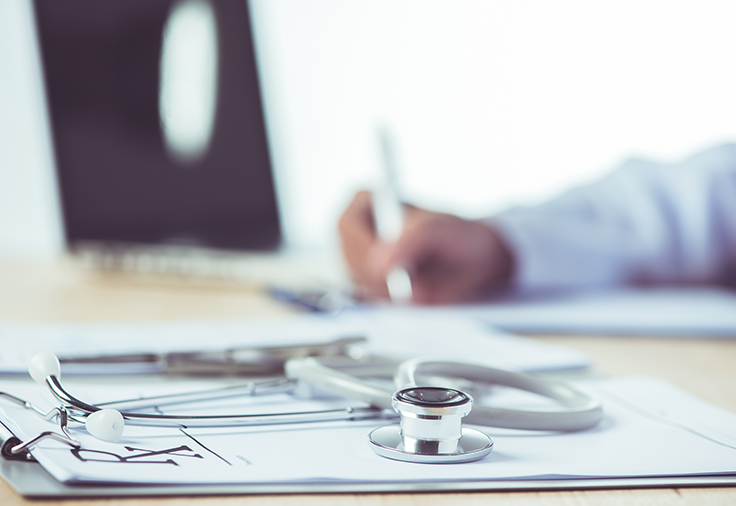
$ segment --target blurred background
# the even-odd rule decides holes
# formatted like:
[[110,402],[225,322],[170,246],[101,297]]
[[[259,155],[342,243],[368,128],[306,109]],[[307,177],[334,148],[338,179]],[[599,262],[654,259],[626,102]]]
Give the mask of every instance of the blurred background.
[[[736,137],[735,3],[716,0],[693,2],[646,0],[609,2],[521,0],[401,0],[344,2],[340,0],[254,0],[250,3],[279,211],[286,245],[296,249],[335,249],[337,218],[356,190],[370,187],[381,171],[376,127],[387,124],[395,138],[402,191],[412,203],[469,217],[486,216],[512,205],[540,202],[569,187],[591,181],[632,155],[671,160]],[[64,243],[54,171],[54,159],[31,2],[27,0],[0,0],[0,257],[52,257],[60,254]]]

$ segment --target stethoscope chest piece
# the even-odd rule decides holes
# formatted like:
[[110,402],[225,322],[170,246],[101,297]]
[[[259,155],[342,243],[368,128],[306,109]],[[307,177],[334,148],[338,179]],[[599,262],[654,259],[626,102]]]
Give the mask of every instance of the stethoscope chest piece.
[[471,412],[473,401],[469,395],[454,389],[434,387],[409,387],[393,394],[392,405],[401,416],[400,424],[381,427],[372,431],[368,437],[370,446],[378,455],[395,460],[417,463],[459,463],[477,460],[486,456],[493,450],[493,441],[487,434],[474,429],[462,427],[462,418]]

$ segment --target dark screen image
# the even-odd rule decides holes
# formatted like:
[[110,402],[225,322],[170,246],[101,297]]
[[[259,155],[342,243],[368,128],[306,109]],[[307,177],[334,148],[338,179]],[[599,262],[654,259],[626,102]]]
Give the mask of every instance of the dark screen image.
[[35,0],[35,9],[44,69],[67,242],[73,248],[76,243],[92,241],[141,244],[185,244],[227,249],[264,249],[276,247],[281,238],[247,3],[242,0],[218,0],[209,2],[216,22],[217,63],[216,69],[216,102],[208,146],[195,160],[184,162],[172,156],[163,132],[159,106],[163,33],[176,2],[171,0]]

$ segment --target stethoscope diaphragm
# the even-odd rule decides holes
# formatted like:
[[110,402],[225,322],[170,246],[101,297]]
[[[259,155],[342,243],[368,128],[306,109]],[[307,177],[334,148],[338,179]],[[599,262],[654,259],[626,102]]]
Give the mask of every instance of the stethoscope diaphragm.
[[471,412],[473,402],[472,397],[460,391],[448,388],[434,387],[410,387],[397,391],[392,398],[392,406],[401,416],[401,423],[382,427],[372,431],[368,436],[369,445],[378,455],[399,461],[418,463],[461,463],[482,459],[493,450],[493,440],[483,432],[462,426],[462,418]]

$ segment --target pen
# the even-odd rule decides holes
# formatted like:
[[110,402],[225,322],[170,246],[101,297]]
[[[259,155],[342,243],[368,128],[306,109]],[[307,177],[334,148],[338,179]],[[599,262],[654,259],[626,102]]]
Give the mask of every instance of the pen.
[[[381,180],[373,193],[373,212],[377,236],[383,241],[392,243],[399,239],[402,233],[404,218],[404,211],[399,197],[396,165],[394,149],[387,129],[383,127],[378,129],[378,134],[382,157],[383,172]],[[390,299],[394,302],[402,303],[411,302],[413,295],[410,276],[404,267],[396,266],[387,274],[386,281]]]

